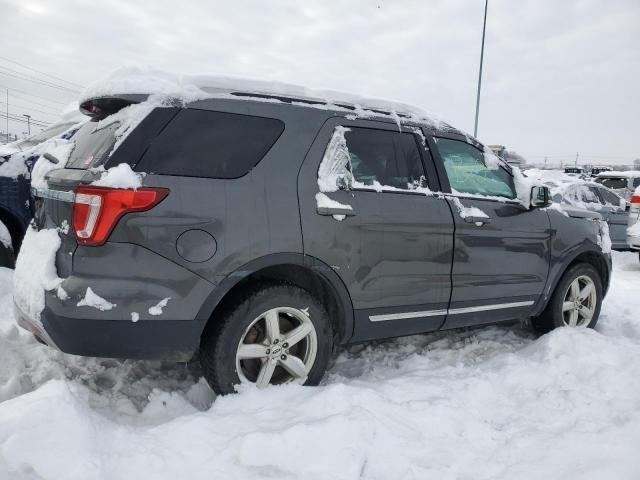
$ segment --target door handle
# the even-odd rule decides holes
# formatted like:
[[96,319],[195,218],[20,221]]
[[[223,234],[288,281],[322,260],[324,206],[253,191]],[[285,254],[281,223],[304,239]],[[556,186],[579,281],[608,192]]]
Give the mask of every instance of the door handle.
[[491,222],[491,218],[487,217],[473,216],[465,216],[464,218],[465,222],[469,223],[480,224],[479,226],[490,223]]
[[354,216],[356,215],[355,211],[351,208],[345,207],[330,207],[318,206],[317,209],[317,214],[325,216],[341,215],[348,216]]

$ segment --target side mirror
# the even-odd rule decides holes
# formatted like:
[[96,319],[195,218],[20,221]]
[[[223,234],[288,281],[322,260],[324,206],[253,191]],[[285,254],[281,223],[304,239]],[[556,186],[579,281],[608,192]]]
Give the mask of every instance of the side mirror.
[[549,206],[551,204],[549,187],[544,186],[534,186],[531,190],[531,208],[541,208]]

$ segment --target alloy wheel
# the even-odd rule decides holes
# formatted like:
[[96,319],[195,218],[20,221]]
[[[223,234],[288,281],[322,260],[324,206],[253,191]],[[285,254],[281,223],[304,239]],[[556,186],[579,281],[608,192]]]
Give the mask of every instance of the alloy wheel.
[[236,351],[236,370],[241,383],[255,383],[260,389],[270,384],[304,383],[315,361],[318,346],[317,333],[306,309],[302,310],[290,307],[276,307],[265,312],[253,320],[242,336]]
[[594,315],[597,302],[597,294],[594,282],[590,277],[584,275],[578,277],[573,280],[566,291],[562,305],[562,316],[564,324],[571,327],[585,327],[589,325]]

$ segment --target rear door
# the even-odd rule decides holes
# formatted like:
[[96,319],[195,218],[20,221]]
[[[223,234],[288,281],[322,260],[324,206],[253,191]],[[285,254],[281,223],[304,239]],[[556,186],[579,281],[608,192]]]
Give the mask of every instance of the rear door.
[[502,166],[499,160],[462,139],[438,137],[431,139],[434,153],[442,168],[442,176],[450,185],[443,185],[443,190],[451,192],[447,197],[454,210],[456,231],[452,275],[452,296],[445,328],[451,328],[528,316],[542,293],[547,277],[549,265],[550,227],[547,213],[540,209],[527,209],[517,200],[514,181],[508,166]]
[[628,248],[626,237],[626,233],[629,216],[629,211],[621,203],[622,198],[617,195],[613,192],[603,187],[595,186],[588,187],[599,197],[603,205],[600,212],[609,225],[610,236],[613,244],[613,248],[618,249],[623,249]]
[[[444,320],[451,290],[450,276],[453,242],[453,222],[450,208],[444,197],[431,194],[429,190],[439,189],[436,172],[419,130],[382,122],[336,118],[326,122],[307,156],[299,177],[299,191],[305,254],[315,257],[330,266],[340,277],[349,291],[356,313],[354,341],[421,332],[439,328]],[[319,192],[318,175],[326,151],[326,156],[343,154],[344,161],[341,166],[321,170],[334,171],[341,170],[338,183],[329,181],[328,189],[333,191]],[[321,175],[321,181],[326,184],[326,178]]]

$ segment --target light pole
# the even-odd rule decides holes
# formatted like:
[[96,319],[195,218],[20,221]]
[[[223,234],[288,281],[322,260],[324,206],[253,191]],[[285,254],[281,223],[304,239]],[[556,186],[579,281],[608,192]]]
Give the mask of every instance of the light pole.
[[25,114],[22,115],[27,118],[28,130],[28,134],[30,137],[30,121],[31,115]]
[[475,116],[474,133],[474,137],[477,137],[478,122],[479,112],[480,98],[482,75],[483,63],[483,59],[485,39],[486,23],[488,4],[488,0],[485,0],[485,4],[484,17],[482,37],[481,50],[479,72],[477,91],[476,107]]

